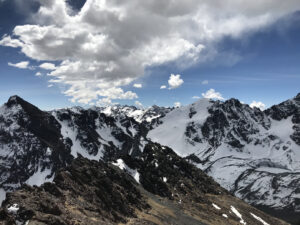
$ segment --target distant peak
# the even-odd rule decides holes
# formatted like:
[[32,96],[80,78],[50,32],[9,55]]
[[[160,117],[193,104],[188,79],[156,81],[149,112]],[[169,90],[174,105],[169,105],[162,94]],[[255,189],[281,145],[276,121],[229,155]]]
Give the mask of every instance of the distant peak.
[[22,98],[17,95],[12,95],[14,96],[9,97],[8,101],[14,101],[18,99],[20,99]]
[[25,100],[24,100],[20,97],[16,95],[12,96],[8,99],[8,100],[6,104],[8,107],[11,107],[12,105],[21,104],[25,102]]
[[237,105],[240,106],[241,104],[241,103],[238,99],[234,98],[230,98],[229,100],[225,101],[225,103],[229,103],[233,105]]
[[30,114],[36,114],[41,112],[37,107],[26,101],[20,97],[16,95],[10,97],[5,105],[9,108],[14,107],[12,106],[17,106],[21,107],[24,111]]
[[299,99],[300,101],[300,93],[298,93],[295,98],[295,99]]

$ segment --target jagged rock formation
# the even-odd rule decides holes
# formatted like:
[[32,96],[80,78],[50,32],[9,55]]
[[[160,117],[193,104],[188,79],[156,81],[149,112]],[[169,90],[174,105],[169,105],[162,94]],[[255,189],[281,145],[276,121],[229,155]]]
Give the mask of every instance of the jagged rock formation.
[[72,160],[80,155],[88,159],[109,161],[122,158],[128,155],[132,158],[138,159],[142,154],[147,143],[157,142],[170,147],[179,155],[186,158],[215,179],[223,187],[232,193],[255,206],[294,222],[300,219],[299,213],[300,151],[300,93],[295,98],[291,99],[264,111],[253,109],[235,99],[231,99],[224,102],[202,99],[190,105],[178,108],[167,108],[155,106],[148,109],[140,109],[130,106],[95,107],[88,109],[77,107],[56,110],[48,112],[42,111],[17,96],[13,96],[0,109],[0,200],[5,199],[5,192],[15,190],[25,183],[32,185],[40,185],[46,181],[52,181],[57,170],[71,164]]
[[[71,143],[64,140],[61,134],[61,126],[51,114],[42,111],[17,96],[12,96],[7,103],[0,108],[0,158],[1,162],[0,167],[0,182],[2,190],[10,191],[14,190],[27,181],[39,183],[53,178],[54,171],[69,164],[73,158],[70,154]],[[39,177],[33,176],[36,174],[42,175],[41,182]]]
[[[125,224],[138,225],[142,224],[149,225],[161,224],[166,225],[172,224],[176,225],[223,224],[273,224],[284,225],[284,222],[267,215],[232,196],[218,184],[200,170],[175,154],[171,149],[155,144],[149,144],[139,158],[126,157],[116,160],[113,164],[102,162],[91,161],[80,156],[73,161],[71,165],[57,172],[53,183],[46,183],[39,187],[24,186],[16,192],[9,193],[0,210],[0,224],[55,225],[67,225],[80,224],[84,225],[103,224]],[[140,186],[128,173],[132,174],[134,170],[138,175],[134,178],[142,184]]]

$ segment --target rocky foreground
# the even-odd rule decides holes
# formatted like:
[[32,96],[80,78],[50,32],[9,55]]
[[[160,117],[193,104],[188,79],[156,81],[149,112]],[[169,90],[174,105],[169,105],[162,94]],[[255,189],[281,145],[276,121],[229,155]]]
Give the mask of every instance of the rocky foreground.
[[274,224],[279,225],[288,224],[262,212],[233,196],[199,169],[177,155],[169,147],[163,147],[158,144],[147,144],[141,156],[134,158],[127,156],[116,158],[110,163],[101,161],[92,161],[80,156],[73,160],[70,166],[59,170],[55,175],[53,182],[44,184],[40,187],[24,185],[16,192],[8,193],[0,211],[0,224],[11,225],[15,224],[20,225],[65,225],[84,224],[88,225],[99,224],[132,224],[166,225],[227,224]]

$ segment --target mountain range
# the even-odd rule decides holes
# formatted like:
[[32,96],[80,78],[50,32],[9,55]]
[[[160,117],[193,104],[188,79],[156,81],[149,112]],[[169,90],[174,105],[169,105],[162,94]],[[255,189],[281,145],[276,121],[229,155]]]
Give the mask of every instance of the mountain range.
[[[94,107],[87,109],[77,107],[46,111],[41,110],[17,96],[12,96],[0,109],[0,198],[6,208],[16,199],[21,202],[22,193],[30,192],[34,197],[41,192],[46,196],[52,191],[46,191],[47,185],[64,193],[68,190],[61,183],[70,182],[75,178],[65,177],[59,184],[62,174],[72,174],[72,165],[92,160],[100,161],[95,167],[111,167],[100,162],[117,165],[128,172],[136,181],[144,180],[140,182],[148,196],[145,200],[137,203],[141,211],[146,210],[149,199],[155,199],[151,194],[174,200],[170,189],[177,187],[175,182],[171,186],[163,187],[168,174],[175,172],[167,168],[164,176],[159,171],[160,182],[152,175],[144,171],[148,164],[141,166],[141,159],[145,159],[150,147],[155,146],[163,151],[169,149],[178,157],[189,165],[194,165],[200,175],[203,171],[221,185],[220,192],[227,196],[234,195],[259,209],[293,223],[300,221],[300,184],[300,93],[297,96],[263,111],[242,103],[235,98],[224,101],[215,101],[207,99],[201,99],[190,105],[177,108],[153,106],[147,109],[141,109],[131,106]],[[133,214],[116,211],[118,216],[110,215],[111,221],[118,217],[122,218]],[[202,180],[194,174],[191,178],[192,187],[201,185],[195,181]],[[236,209],[227,204],[228,211],[235,215]],[[180,200],[195,197],[191,188],[188,196]],[[9,220],[10,216],[3,212],[0,216]],[[160,166],[154,157],[153,162],[155,168]],[[259,218],[264,219],[264,214],[257,213]],[[149,177],[148,183],[141,177]],[[206,199],[206,204],[211,205],[211,201]],[[29,185],[37,185],[32,190]],[[200,193],[218,194],[204,191]],[[249,222],[256,217],[250,216]],[[85,186],[92,186],[88,181]],[[219,208],[223,205],[218,200]],[[24,223],[28,221],[21,216]],[[205,224],[204,216],[201,221]],[[166,158],[169,154],[163,154]]]

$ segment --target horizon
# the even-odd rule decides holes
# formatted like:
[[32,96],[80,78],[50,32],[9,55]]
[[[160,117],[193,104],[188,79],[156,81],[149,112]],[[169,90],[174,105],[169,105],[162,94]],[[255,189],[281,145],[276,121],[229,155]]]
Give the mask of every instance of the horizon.
[[[10,99],[14,97],[18,97],[27,102],[35,106],[41,110],[44,111],[52,111],[56,110],[73,108],[78,107],[85,109],[90,109],[94,107],[119,107],[117,106],[126,107],[134,107],[138,109],[136,110],[146,110],[154,106],[169,108],[176,108],[187,107],[199,101],[203,100],[207,100],[216,102],[217,101],[224,102],[228,101],[232,99],[238,100],[241,104],[246,105],[247,105],[252,108],[254,108],[254,106],[252,106],[251,105],[241,101],[237,98],[232,97],[227,99],[220,100],[216,99],[204,98],[204,97],[197,99],[190,103],[185,105],[175,106],[166,106],[153,104],[153,105],[146,107],[140,106],[134,105],[136,104],[131,105],[125,104],[117,104],[105,106],[98,106],[96,105],[92,106],[86,105],[82,106],[78,105],[68,106],[60,108],[44,109],[22,97],[22,96],[17,95],[13,95],[9,97],[8,98],[8,99],[2,103],[0,103],[0,107],[4,106]],[[281,104],[281,103],[294,98],[300,95],[300,92],[290,98],[280,102],[274,104],[269,107],[262,109],[259,107],[255,107],[259,109],[263,111],[267,110],[274,106]]]
[[[163,3],[156,1],[145,3],[133,0],[120,4],[100,0],[92,1],[88,0],[64,1],[54,0],[47,3],[37,0],[22,1],[16,0],[2,0],[0,4],[0,49],[2,56],[0,60],[0,102],[5,102],[11,95],[18,95],[44,110],[77,106],[85,107],[121,104],[147,108],[153,105],[168,107],[190,104],[199,98],[204,97],[221,100],[235,98],[249,105],[265,109],[293,97],[299,92],[300,74],[299,60],[300,56],[300,3],[292,0],[283,3],[279,1],[268,2],[264,0],[259,4],[249,2],[242,4],[235,0],[229,0],[228,4],[221,1],[211,2],[190,0],[185,3],[167,1]],[[107,17],[95,17],[104,13]]]

